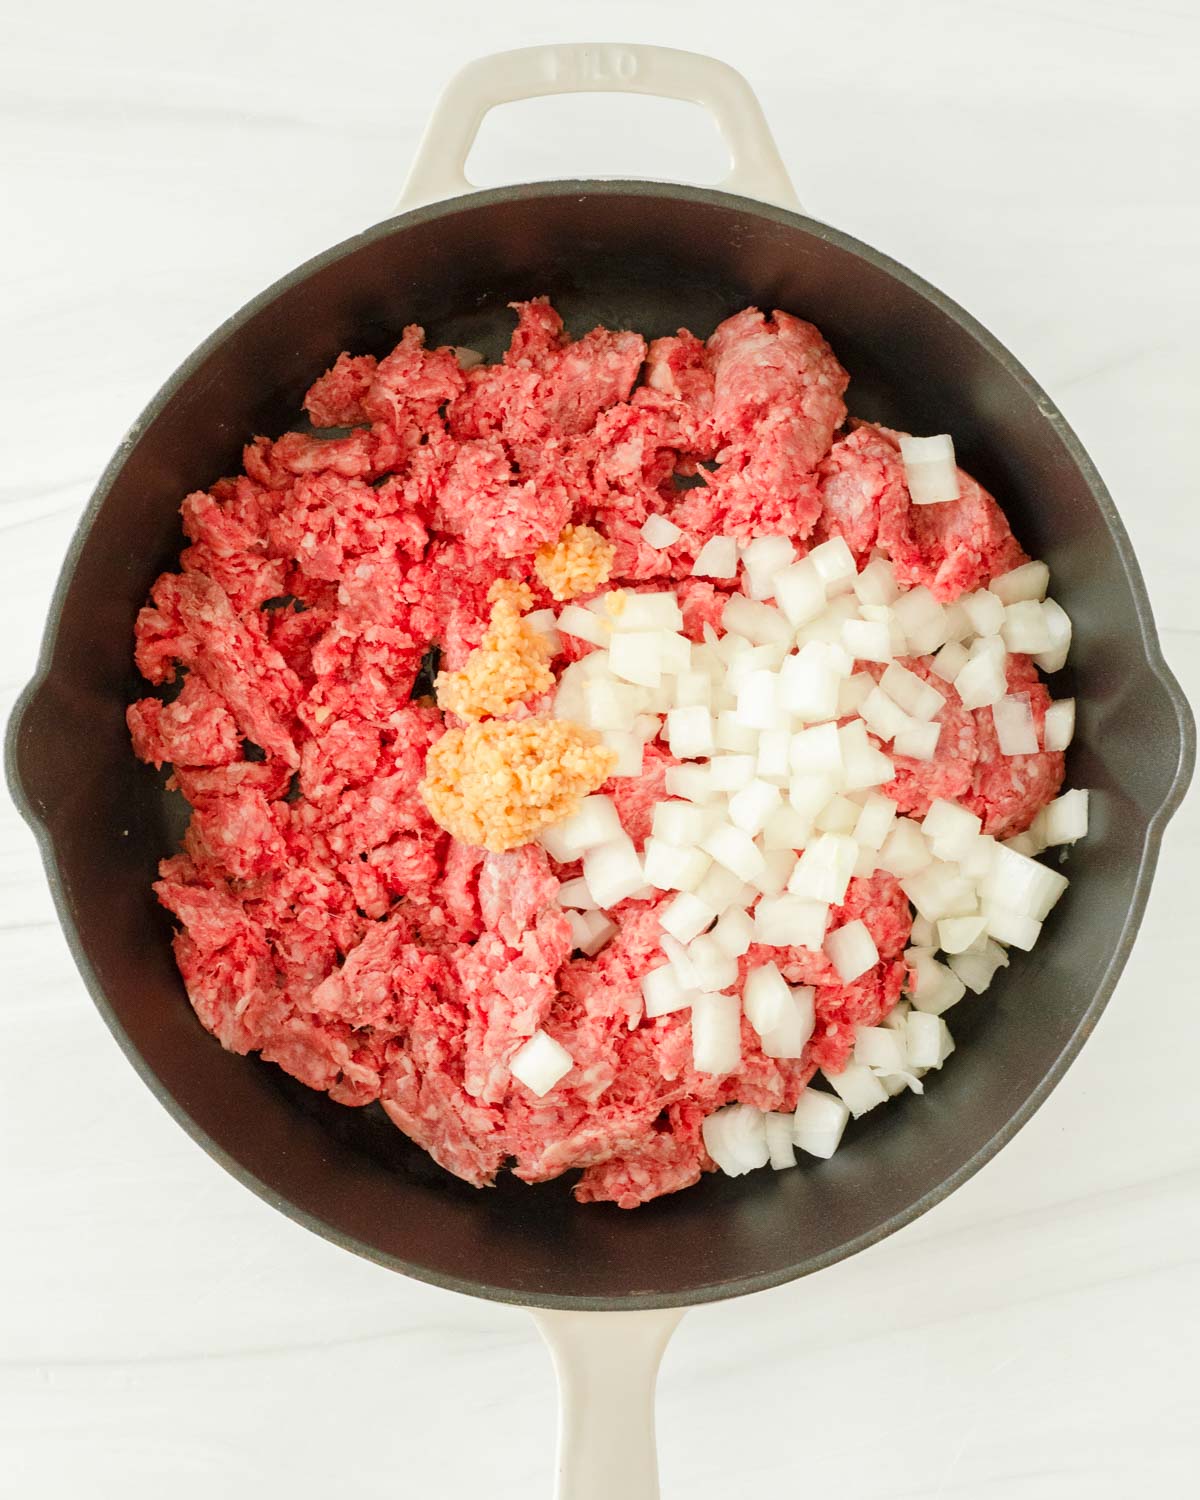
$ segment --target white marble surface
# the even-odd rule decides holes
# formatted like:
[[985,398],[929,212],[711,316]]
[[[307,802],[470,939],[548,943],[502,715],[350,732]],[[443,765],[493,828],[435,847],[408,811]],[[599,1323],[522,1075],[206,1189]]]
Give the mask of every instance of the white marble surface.
[[[977,312],[1050,388],[1114,489],[1146,572],[1171,665],[1200,700],[1195,462],[1200,226],[1195,190],[1200,9],[1120,0],[981,3],[667,3],[436,5],[210,0],[204,5],[57,3],[5,7],[0,22],[0,308],[5,449],[0,480],[0,712],[6,713],[32,665],[41,616],[78,511],[124,426],[177,363],[227,312],[296,262],[388,210],[441,79],[472,54],[533,41],[602,35],[708,49],[742,67],[756,86],[811,211],[894,253]],[[0,1492],[40,1500],[344,1495],[531,1496],[550,1493],[552,1394],[548,1362],[525,1315],[417,1286],[343,1254],[275,1214],[219,1171],[138,1085],[86,998],[54,921],[28,832],[0,802],[0,1049]],[[1053,1099],[994,1164],[933,1213],[883,1245],[808,1282],[687,1317],[663,1366],[660,1426],[666,1496],[836,1493],[844,1500],[936,1496],[967,1500],[1107,1500],[1195,1493],[1200,1149],[1194,934],[1200,800],[1194,794],[1170,830],[1140,943],[1099,1030]],[[592,172],[714,177],[713,132],[681,107],[591,100],[524,106],[494,117],[474,162],[481,180]],[[616,118],[645,121],[642,137],[611,140]]]

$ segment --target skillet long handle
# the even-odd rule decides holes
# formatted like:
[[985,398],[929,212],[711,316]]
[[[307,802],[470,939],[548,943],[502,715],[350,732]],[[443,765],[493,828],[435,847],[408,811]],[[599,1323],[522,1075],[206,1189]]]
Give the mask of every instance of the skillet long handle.
[[720,187],[786,208],[801,207],[758,100],[745,78],[731,66],[714,58],[677,49],[643,45],[568,43],[525,48],[486,56],[469,63],[451,79],[432,114],[396,212],[400,212],[476,190],[465,175],[465,163],[484,117],[495,105],[547,95],[586,92],[637,93],[694,102],[712,113],[731,155],[732,168]]
[[556,1500],[659,1500],[654,1413],[655,1391],[658,1368],[667,1344],[683,1313],[677,1310],[619,1313],[582,1313],[535,1310],[533,1316],[552,1353],[560,1386]]

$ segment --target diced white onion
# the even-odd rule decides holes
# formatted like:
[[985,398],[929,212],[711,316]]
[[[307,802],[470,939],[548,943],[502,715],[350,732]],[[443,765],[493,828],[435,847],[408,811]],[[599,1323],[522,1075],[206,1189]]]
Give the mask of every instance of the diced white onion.
[[673,708],[667,712],[666,721],[668,744],[672,754],[679,759],[693,759],[711,756],[715,748],[713,719],[709,711],[700,704],[682,708]]
[[619,612],[611,615],[613,633],[655,631],[677,632],[683,628],[683,616],[675,595],[671,591],[651,592],[631,592],[625,591]]
[[1063,794],[1046,805],[1037,816],[1042,841],[1047,847],[1073,843],[1087,834],[1088,826],[1089,794],[1085,789],[1073,789]]
[[760,1036],[772,1031],[784,1023],[791,1004],[791,991],[775,964],[770,962],[749,970],[743,986],[742,1003],[747,1018]]
[[967,988],[978,994],[984,993],[990,985],[997,970],[1008,965],[1009,960],[1004,948],[990,938],[981,951],[952,955],[949,959],[949,966]]
[[1042,561],[1031,561],[992,579],[989,589],[999,597],[1003,604],[1009,605],[1022,601],[1041,601],[1045,597],[1049,583],[1049,567]]
[[1023,912],[985,898],[983,908],[989,935],[1000,943],[1026,951],[1032,950],[1041,933],[1041,921]]
[[852,619],[844,622],[842,628],[842,642],[849,653],[855,660],[882,663],[891,662],[893,655],[891,632],[887,623],[881,621],[859,620]]
[[809,900],[839,905],[844,901],[846,890],[858,853],[858,848],[853,839],[845,835],[823,833],[809,844],[802,853],[788,882],[788,891]]
[[814,826],[817,831],[852,835],[857,824],[858,817],[861,810],[859,804],[840,794],[835,794],[820,811],[815,819]]
[[569,1052],[543,1031],[538,1030],[514,1054],[509,1064],[511,1074],[537,1096],[542,1098],[573,1068],[573,1060]]
[[727,990],[736,983],[738,974],[737,961],[715,942],[710,934],[703,934],[692,940],[687,946],[687,955],[697,982],[702,991],[713,993]]
[[583,856],[583,876],[597,906],[603,909],[610,909],[645,886],[644,872],[636,850],[628,836],[623,833],[617,837],[587,849]]
[[816,952],[821,949],[828,920],[829,903],[807,899],[788,893],[774,896],[764,896],[755,907],[753,920],[755,941],[770,947],[802,947]]
[[1060,671],[1066,662],[1072,637],[1072,626],[1069,618],[1053,598],[1046,598],[1042,605],[1046,621],[1054,642],[1050,648],[1034,655],[1035,664],[1048,674]]
[[668,800],[656,803],[652,816],[652,833],[654,838],[664,843],[684,848],[696,845],[715,820],[710,813],[692,803],[680,800]]
[[864,1026],[857,1026],[855,1032],[856,1040],[853,1058],[855,1063],[879,1073],[892,1074],[905,1070],[909,1064],[903,1033],[893,1028]]
[[931,663],[931,669],[940,679],[952,684],[969,659],[969,652],[959,641],[951,640],[938,650]]
[[970,622],[973,633],[980,636],[993,636],[1000,633],[1006,619],[1005,605],[996,594],[986,588],[963,594],[957,602],[965,612]]
[[844,587],[850,587],[858,574],[853,555],[842,537],[836,536],[810,549],[806,560],[811,563],[822,580],[828,593],[837,593]]
[[611,638],[611,627],[608,622],[597,617],[595,613],[575,604],[567,604],[557,617],[557,628],[561,633],[574,636],[598,646],[606,646]]
[[960,492],[952,439],[947,433],[928,437],[900,436],[900,450],[910,496],[914,504],[919,505],[950,502],[958,499]]
[[774,577],[795,560],[795,549],[790,540],[783,536],[766,536],[756,538],[743,546],[740,557],[747,579],[749,597],[756,600],[766,600],[774,595]]
[[881,794],[872,792],[864,802],[854,829],[853,837],[861,846],[878,851],[883,845],[895,821],[897,813],[896,802]]
[[857,576],[854,582],[854,591],[862,605],[890,606],[900,594],[891,564],[885,558],[877,557],[871,560]]
[[715,735],[716,748],[723,751],[756,754],[760,739],[760,732],[745,725],[732,709],[724,709],[718,712]]
[[736,538],[717,535],[704,543],[696,556],[692,571],[695,576],[722,579],[730,579],[736,576],[738,565],[738,555]]
[[[905,958],[910,967],[909,993],[913,1011],[937,1016],[959,1002],[965,993],[964,984],[950,968],[937,961],[928,950],[912,948],[905,951]],[[915,1059],[909,1057],[914,1066],[931,1066]]]
[[700,846],[720,864],[744,881],[751,881],[765,869],[764,855],[748,834],[728,823],[720,823],[707,833]]
[[1037,754],[1038,748],[1037,734],[1029,694],[1004,695],[992,707],[993,721],[1001,754],[1008,756]]
[[941,733],[941,724],[935,720],[927,722],[913,722],[894,736],[893,743],[893,750],[895,754],[923,761],[932,761],[935,757]]
[[793,1115],[770,1111],[764,1115],[765,1130],[769,1156],[769,1163],[774,1170],[783,1170],[794,1167],[796,1163],[793,1135]]
[[641,986],[646,1017],[652,1019],[689,1007],[697,991],[685,986],[680,980],[678,972],[673,964],[666,964],[650,971],[642,977]]
[[711,858],[697,847],[671,845],[651,836],[645,843],[643,855],[644,881],[659,890],[695,891],[711,864]]
[[766,825],[769,819],[782,804],[782,794],[777,786],[755,779],[731,796],[729,804],[729,817],[732,824],[752,836],[757,835]]
[[740,1024],[741,1006],[737,996],[721,994],[700,993],[692,1000],[691,1017],[693,1048],[693,1066],[697,1072],[715,1075],[723,1075],[734,1071],[741,1062]]
[[980,915],[968,915],[942,918],[937,924],[938,946],[949,955],[959,955],[971,949],[986,936],[986,919]]
[[1048,751],[1065,751],[1072,742],[1075,724],[1075,701],[1073,697],[1052,702],[1046,709],[1043,730],[1044,748]]
[[766,781],[787,782],[789,775],[789,757],[791,734],[786,728],[763,730],[758,739],[756,770],[758,777]]
[[640,533],[646,544],[655,549],[666,549],[678,541],[682,534],[681,529],[661,514],[651,514],[640,529]]
[[800,1096],[793,1118],[793,1138],[796,1145],[808,1154],[821,1159],[827,1159],[833,1156],[839,1144],[850,1115],[847,1105],[839,1097],[808,1087]]
[[701,1128],[706,1150],[721,1171],[730,1176],[739,1176],[767,1165],[770,1157],[764,1114],[748,1104],[734,1104],[715,1111],[704,1118]]
[[899,879],[915,874],[929,865],[933,856],[919,825],[907,818],[898,817],[880,850],[878,861],[878,866]]
[[948,1029],[939,1015],[913,1011],[907,1016],[905,1036],[909,1065],[914,1068],[929,1069],[939,1069],[953,1047]]
[[843,770],[842,747],[836,723],[830,722],[805,728],[792,735],[789,750],[789,762],[792,773],[801,775],[828,772],[837,776]]
[[748,910],[731,907],[723,911],[711,933],[712,940],[728,955],[734,958],[740,957],[746,953],[754,940],[754,921]]
[[880,688],[911,717],[920,721],[930,721],[945,707],[945,696],[917,675],[897,662],[893,662],[886,668],[880,680]]
[[877,948],[869,930],[861,919],[854,919],[827,935],[825,941],[825,951],[843,983],[850,983],[872,968],[880,960]]
[[869,1069],[850,1060],[840,1073],[834,1074],[822,1069],[822,1075],[848,1107],[852,1115],[856,1118],[885,1102],[888,1096],[879,1081]]
[[884,741],[891,741],[899,733],[912,726],[913,720],[881,687],[875,686],[859,708],[861,717],[871,731]]
[[790,645],[793,627],[779,611],[764,603],[748,599],[740,594],[733,594],[728,599],[722,611],[722,625],[725,630],[742,635],[755,644],[764,645],[777,642]]
[[938,798],[932,801],[929,809],[921,823],[921,829],[936,858],[946,861],[956,861],[967,851],[981,831],[981,820],[979,816],[946,799]]
[[581,910],[596,910],[596,904],[589,891],[585,880],[581,876],[561,883],[556,898],[559,906]]
[[[1047,916],[1068,885],[1066,877],[1031,858],[999,843],[995,848],[991,865],[980,885],[980,894],[982,898],[1027,914],[1040,922]],[[1001,942],[1006,940],[995,934]]]
[[780,1025],[760,1037],[760,1046],[765,1056],[778,1060],[797,1059],[801,1057],[814,1029],[815,1019],[814,990],[810,987],[793,987],[790,1002]]
[[782,726],[782,712],[779,700],[779,675],[772,670],[757,670],[748,674],[738,689],[736,715],[739,721],[748,727],[758,730],[770,730]]
[[685,891],[676,896],[661,914],[660,921],[663,931],[680,943],[687,944],[711,925],[718,914],[698,893]]
[[824,580],[810,560],[805,559],[777,572],[773,579],[773,595],[792,628],[797,629],[819,616],[826,607],[826,590]]

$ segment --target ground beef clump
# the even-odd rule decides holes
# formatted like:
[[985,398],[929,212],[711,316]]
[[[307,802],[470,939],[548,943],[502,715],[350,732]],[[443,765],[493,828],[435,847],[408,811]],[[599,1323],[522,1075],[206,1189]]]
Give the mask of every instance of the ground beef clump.
[[[262,1057],[347,1106],[377,1105],[449,1172],[484,1187],[506,1166],[531,1183],[578,1169],[577,1198],[631,1207],[688,1186],[713,1167],[701,1136],[705,1115],[730,1102],[790,1110],[816,1068],[844,1066],[858,1025],[878,1023],[898,999],[912,914],[890,875],[853,880],[832,925],[862,919],[878,947],[879,963],[846,986],[821,953],[751,947],[742,968],[774,959],[790,983],[812,985],[818,1025],[801,1059],[770,1059],[743,1018],[741,1066],[724,1078],[695,1072],[688,1011],[644,1019],[640,979],[659,959],[664,893],[638,890],[608,913],[616,932],[592,958],[581,953],[557,893],[581,868],[556,863],[534,838],[599,786],[612,794],[627,833],[641,847],[673,761],[663,742],[646,745],[641,777],[610,780],[616,758],[594,733],[553,713],[554,671],[590,648],[532,628],[530,610],[611,587],[610,618],[649,581],[674,588],[692,641],[719,625],[730,585],[691,576],[695,555],[710,537],[787,535],[798,550],[843,535],[860,563],[881,547],[902,579],[948,601],[1025,559],[994,500],[963,474],[960,501],[914,508],[891,431],[846,421],[847,374],[815,326],[785,312],[738,311],[703,340],[687,330],[648,342],[637,332],[597,328],[572,338],[545,298],[515,304],[516,330],[499,363],[429,344],[415,325],[384,358],[343,352],[307,391],[303,429],[248,442],[241,472],[182,499],[186,547],[137,618],[135,663],[156,692],[127,710],[135,754],[168,774],[192,810],[182,848],[163,860],[155,893],[178,922],[174,952],[197,1017],[227,1049]],[[938,795],[962,800],[1000,837],[1023,828],[1062,780],[1062,755],[1000,756],[990,710],[967,711],[939,680],[946,701],[934,760],[897,759],[889,796],[916,816]],[[541,1028],[570,1052],[573,1068],[542,1098],[513,1079],[512,1057]],[[1012,658],[1009,691],[1027,694],[1040,732],[1047,698],[1031,664]],[[642,528],[655,515],[679,530],[669,546],[650,547]]]

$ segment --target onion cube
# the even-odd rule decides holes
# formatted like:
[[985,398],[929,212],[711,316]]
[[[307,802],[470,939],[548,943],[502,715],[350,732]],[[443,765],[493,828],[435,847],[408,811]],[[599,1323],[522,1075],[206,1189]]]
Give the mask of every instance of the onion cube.
[[803,729],[792,735],[789,748],[789,761],[792,772],[798,775],[808,775],[814,773],[831,773],[839,777],[843,768],[842,745],[836,723],[831,721]]
[[751,881],[765,870],[764,855],[748,834],[729,823],[720,823],[707,833],[699,846],[720,864],[744,881]]
[[893,800],[879,793],[870,793],[861,809],[853,833],[855,840],[863,847],[878,851],[883,845],[894,824],[897,814],[897,806]]
[[749,912],[742,908],[732,907],[722,913],[711,933],[712,939],[725,954],[737,959],[746,953],[754,940],[754,922]]
[[806,624],[820,615],[826,607],[826,590],[824,580],[810,560],[806,559],[776,572],[773,581],[774,598],[790,624],[794,629]]
[[709,766],[687,764],[667,767],[664,779],[664,789],[670,797],[681,798],[693,803],[705,804],[711,802],[717,795],[717,789],[713,787]]
[[717,914],[714,908],[701,898],[698,893],[681,892],[661,914],[660,920],[663,931],[681,944],[687,944],[711,925]]
[[815,1021],[814,989],[804,986],[791,988],[789,1003],[780,1024],[760,1037],[760,1045],[764,1055],[776,1059],[800,1059],[814,1029]]
[[842,642],[848,652],[855,660],[887,663],[892,661],[893,651],[891,632],[887,622],[849,619],[843,623],[841,636]]
[[738,563],[738,552],[736,538],[718,535],[705,542],[696,556],[692,571],[695,576],[723,579],[736,577]]
[[943,918],[937,923],[938,946],[948,954],[953,955],[964,953],[986,938],[986,918],[980,915],[965,915]]
[[983,908],[989,936],[1000,943],[1027,951],[1034,947],[1040,935],[1042,923],[1028,914],[985,898]]
[[1049,651],[1056,643],[1044,605],[1039,601],[1018,601],[1005,608],[1002,636],[1008,651],[1030,654]]
[[875,686],[874,680],[868,673],[860,672],[843,679],[839,682],[836,715],[840,719],[858,714],[862,704]]
[[739,1176],[767,1165],[770,1155],[764,1114],[750,1105],[734,1104],[715,1111],[704,1118],[701,1129],[706,1150],[721,1171],[730,1176]]
[[859,804],[840,794],[835,794],[819,812],[814,822],[814,828],[819,832],[839,833],[852,836],[861,809]]
[[640,534],[647,545],[657,550],[668,548],[682,537],[682,530],[664,516],[659,514],[651,514],[640,529]]
[[1044,807],[1039,815],[1041,837],[1047,847],[1069,844],[1085,836],[1088,830],[1088,792],[1083,789],[1075,789],[1067,792],[1052,801]]
[[866,1068],[850,1061],[840,1073],[832,1074],[823,1069],[822,1075],[849,1108],[852,1115],[857,1118],[886,1101],[888,1096],[877,1078]]
[[791,852],[801,849],[812,835],[812,819],[798,812],[789,802],[773,813],[761,836],[761,843],[765,854],[785,850]]
[[891,1074],[906,1070],[909,1063],[903,1033],[893,1028],[878,1026],[857,1026],[855,1030],[856,1040],[853,1059],[856,1064],[884,1074]]
[[736,701],[737,696],[749,678],[756,672],[763,671],[773,674],[777,673],[787,649],[779,643],[751,646],[737,653],[726,669],[719,691],[722,696]]
[[592,910],[579,912],[571,911],[567,914],[573,937],[573,945],[589,957],[593,956],[615,936],[617,928],[601,911]]
[[757,754],[760,737],[760,732],[744,724],[732,709],[723,709],[718,713],[715,734],[715,744],[718,749],[730,752]]
[[996,594],[985,588],[962,595],[957,602],[965,612],[970,622],[973,633],[980,636],[993,636],[1000,633],[1006,619],[1005,605]]
[[824,947],[825,951],[843,983],[849,984],[878,963],[879,956],[875,943],[869,930],[861,919],[854,919],[826,936]]
[[728,809],[730,822],[753,837],[762,831],[771,816],[782,804],[782,795],[779,788],[756,778],[731,796]]
[[693,1065],[696,1071],[713,1075],[722,1075],[734,1071],[741,1062],[740,1024],[741,1006],[737,996],[701,992],[694,997],[691,1007],[691,1018],[693,1049]]
[[660,890],[695,890],[711,865],[711,858],[697,847],[673,846],[651,836],[645,843],[643,861],[645,882]]
[[838,735],[842,752],[843,767],[842,780],[847,791],[861,790],[882,785],[893,779],[895,768],[890,758],[868,741],[865,724],[858,719],[839,728]]
[[814,952],[821,950],[828,921],[829,903],[811,900],[789,893],[763,897],[755,907],[754,916],[755,941],[769,947],[802,947]]
[[879,686],[894,702],[913,718],[922,721],[932,720],[945,706],[946,699],[937,689],[897,662],[892,662],[882,674]]
[[970,847],[981,831],[982,823],[980,817],[944,798],[936,798],[931,803],[929,809],[921,823],[921,829],[937,859],[951,861],[959,859]]
[[958,500],[960,492],[952,439],[947,433],[928,437],[900,436],[900,451],[912,504],[923,505]]
[[778,700],[779,675],[771,670],[757,670],[748,674],[738,689],[736,714],[739,720],[748,727],[759,730],[768,730],[781,727],[781,711]]
[[621,838],[624,832],[614,803],[609,796],[596,794],[584,797],[575,813],[555,827],[562,846],[573,857],[579,857],[587,848]]
[[947,1047],[948,1030],[939,1015],[914,1011],[907,1016],[905,1032],[905,1044],[909,1066],[913,1068],[930,1069],[940,1068],[952,1046]]
[[917,873],[931,863],[933,856],[919,825],[907,818],[898,817],[892,830],[881,847],[877,865],[897,878],[902,879]]
[[784,1170],[796,1166],[795,1150],[792,1136],[793,1128],[793,1115],[777,1112],[769,1112],[764,1115],[764,1124],[769,1156],[769,1163],[773,1170]]
[[757,749],[757,776],[766,781],[787,782],[789,775],[789,759],[791,735],[787,728],[764,730],[759,737]]
[[697,705],[681,708],[674,708],[668,711],[666,718],[668,744],[672,754],[679,759],[693,759],[711,756],[715,748],[713,733],[714,729],[711,713],[702,706]]
[[943,917],[973,915],[977,909],[977,898],[974,884],[961,875],[957,865],[936,860],[916,874],[900,879],[901,887],[920,914],[933,922],[939,922]]
[[790,540],[783,536],[765,536],[756,538],[742,546],[741,559],[748,585],[747,592],[753,600],[766,600],[774,595],[774,576],[795,561],[795,549]]
[[[1068,886],[1067,878],[1035,860],[999,843],[994,849],[992,863],[980,886],[980,894],[985,903],[989,901],[1025,913],[1039,921],[1043,921]],[[994,932],[999,941],[1007,940]]]
[[764,869],[750,882],[756,890],[768,896],[777,895],[784,890],[796,863],[796,857],[792,849],[764,852]]
[[683,617],[676,596],[668,591],[643,593],[622,591],[620,610],[611,616],[613,633],[630,632],[676,632],[683,628]]
[[710,934],[703,934],[692,940],[687,946],[687,956],[700,989],[705,992],[717,992],[726,990],[736,983],[738,975],[737,961],[715,942]]
[[702,706],[707,710],[711,710],[713,686],[712,679],[706,671],[688,669],[676,672],[672,694],[672,702],[665,707],[687,707]]
[[667,800],[656,803],[652,816],[652,833],[655,840],[683,848],[696,845],[711,825],[714,819],[709,812],[691,803],[679,800]]
[[631,731],[606,730],[601,732],[601,737],[606,747],[616,752],[616,758],[609,774],[614,777],[637,777],[642,774],[644,767],[644,741]]
[[891,564],[885,558],[876,557],[869,562],[854,580],[854,591],[862,605],[890,606],[900,594]]
[[833,1156],[841,1140],[850,1112],[845,1103],[835,1095],[815,1090],[810,1087],[801,1093],[793,1119],[793,1139],[798,1148],[819,1159],[828,1159]]
[[755,898],[756,893],[753,887],[720,864],[714,864],[710,869],[697,889],[696,895],[717,913],[721,913],[732,907],[746,908]]
[[934,760],[941,733],[941,724],[934,720],[925,723],[914,722],[896,734],[891,745],[895,754],[927,762]]
[[996,841],[994,836],[981,833],[973,842],[964,844],[957,860],[962,874],[969,880],[978,883],[984,878],[991,866]]
[[1037,754],[1038,742],[1029,693],[1013,695],[1005,695],[992,706],[993,721],[1000,750],[1003,755],[1009,756]]
[[788,883],[788,891],[809,900],[839,905],[844,901],[846,890],[858,853],[858,848],[853,839],[845,835],[823,833],[806,847],[797,862]]
[[[905,958],[910,968],[909,986],[908,990],[913,1011],[938,1016],[959,1002],[965,993],[965,986],[949,967],[937,961],[927,950],[911,948],[905,951]],[[916,1061],[909,1057],[914,1066],[930,1066]]]
[[650,971],[642,977],[641,986],[646,1017],[652,1019],[687,1008],[697,992],[686,987],[680,980],[678,972],[672,964],[666,964]]
[[607,730],[630,731],[639,711],[638,688],[608,678],[596,676],[585,681],[583,688],[586,721],[589,727],[602,731]]
[[1041,561],[1031,561],[992,579],[988,589],[998,596],[1005,606],[1024,601],[1040,601],[1044,599],[1049,585],[1050,573],[1047,564]]
[[861,718],[880,739],[886,741],[893,740],[896,734],[911,726],[914,721],[881,687],[876,686],[863,702],[860,711]]
[[509,1062],[510,1074],[537,1096],[542,1098],[573,1068],[573,1060],[569,1052],[544,1032],[539,1029],[515,1053]]
[[812,649],[816,643],[809,643],[799,653],[786,657],[779,672],[778,703],[782,710],[810,723],[833,719],[838,711],[840,677],[832,668],[826,655]]
[[983,993],[990,985],[997,970],[1008,965],[1009,960],[1004,948],[989,938],[981,952],[967,952],[949,957],[949,966],[967,988],[978,994]]
[[632,841],[622,832],[619,836],[586,849],[583,855],[583,876],[598,907],[609,909],[641,889],[646,883],[640,859]]
[[930,664],[932,672],[946,682],[952,683],[969,659],[969,652],[960,642],[951,640],[937,651]]
[[524,617],[525,624],[542,636],[549,642],[554,654],[560,654],[563,648],[561,637],[556,627],[556,617],[552,609],[547,608],[531,612]]
[[556,898],[561,907],[582,910],[593,910],[597,909],[586,882],[580,877],[561,883]]
[[716,755],[710,760],[708,768],[712,786],[716,791],[730,793],[738,791],[754,782],[757,761],[755,754],[739,754]]
[[594,612],[575,604],[567,604],[557,617],[557,628],[562,633],[583,639],[597,646],[607,646],[612,635],[611,626],[606,620],[598,618]]
[[836,792],[841,784],[841,778],[834,773],[803,773],[792,777],[789,783],[788,795],[789,805],[811,825],[821,810]]
[[806,559],[812,565],[823,582],[827,593],[834,594],[852,586],[857,574],[857,569],[853,555],[842,537],[836,536],[810,549]]
[[1065,751],[1073,740],[1075,721],[1075,698],[1069,698],[1051,702],[1045,712],[1043,731],[1044,748],[1048,751]]
[[950,638],[950,628],[946,610],[934,598],[925,586],[921,585],[900,595],[892,606],[893,612],[905,635],[910,655],[925,655],[934,652]]
[[613,675],[627,682],[656,689],[661,685],[662,672],[661,635],[653,631],[615,633],[609,651],[609,665]]
[[1072,636],[1072,624],[1065,611],[1050,597],[1042,602],[1042,609],[1054,643],[1049,649],[1035,654],[1034,661],[1045,673],[1053,673],[1060,670],[1066,663]]
[[783,1024],[791,1001],[791,991],[775,964],[769,962],[749,970],[743,988],[743,1009],[754,1030],[762,1035]]
[[765,645],[778,642],[790,645],[792,637],[793,628],[779,611],[762,602],[748,599],[741,594],[733,594],[728,598],[722,613],[722,625],[725,630],[743,635],[754,644]]

